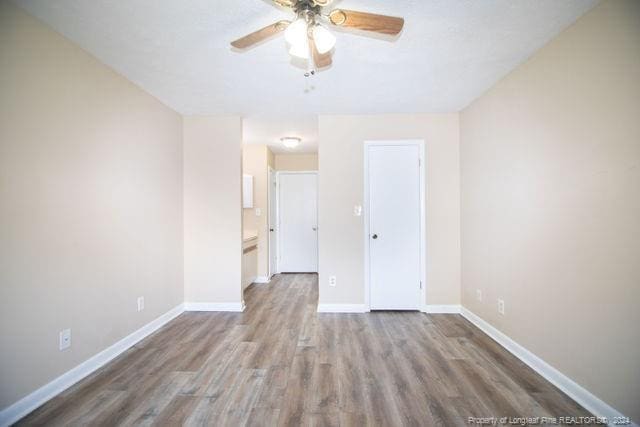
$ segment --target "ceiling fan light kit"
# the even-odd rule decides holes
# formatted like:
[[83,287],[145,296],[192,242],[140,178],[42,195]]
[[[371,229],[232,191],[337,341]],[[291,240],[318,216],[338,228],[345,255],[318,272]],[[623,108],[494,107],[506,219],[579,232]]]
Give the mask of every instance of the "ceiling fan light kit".
[[329,5],[333,0],[272,0],[275,4],[290,9],[296,14],[296,18],[293,22],[286,20],[282,20],[232,42],[232,46],[238,49],[246,49],[255,45],[284,31],[285,39],[290,46],[289,54],[295,57],[307,60],[311,63],[311,68],[320,69],[329,67],[332,63],[331,52],[336,43],[336,38],[321,22],[340,27],[384,34],[394,36],[402,31],[404,24],[404,18],[394,17],[341,9],[334,9],[327,14],[323,13],[323,8]]

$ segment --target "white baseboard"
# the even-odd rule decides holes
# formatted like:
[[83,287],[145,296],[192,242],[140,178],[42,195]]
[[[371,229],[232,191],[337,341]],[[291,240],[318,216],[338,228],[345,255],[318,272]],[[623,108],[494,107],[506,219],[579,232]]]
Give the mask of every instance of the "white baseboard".
[[184,305],[185,311],[196,311],[219,312],[243,312],[245,307],[243,302],[237,303],[214,303],[186,302]]
[[[594,415],[600,417],[606,417],[611,426],[615,417],[624,417],[624,415],[594,395],[531,352],[519,344],[478,316],[464,307],[461,307],[461,315],[464,317],[515,356],[574,400]],[[639,427],[636,424],[632,423],[631,426]]]
[[368,312],[364,304],[318,304],[317,313],[362,313]]
[[424,305],[421,310],[421,311],[425,313],[438,314],[460,314],[461,310],[461,305]]
[[267,276],[257,276],[254,281],[254,283],[258,283],[262,284],[271,282],[270,281],[270,278]]
[[0,411],[0,427],[8,426],[16,422],[46,402],[105,365],[128,349],[184,312],[184,305],[180,304],[174,308],[104,350],[85,361],[8,407]]

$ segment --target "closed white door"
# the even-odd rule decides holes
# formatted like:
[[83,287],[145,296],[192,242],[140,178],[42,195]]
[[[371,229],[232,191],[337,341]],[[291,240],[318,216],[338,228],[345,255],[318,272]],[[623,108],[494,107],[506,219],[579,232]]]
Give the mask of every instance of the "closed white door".
[[273,169],[269,168],[269,187],[268,192],[269,214],[268,223],[269,221],[269,272],[270,276],[278,273],[277,266],[277,216],[276,193],[277,184],[276,179],[276,175]]
[[416,144],[408,145],[367,145],[368,165],[368,173],[369,271],[370,306],[371,310],[416,310],[420,308],[421,286],[421,265],[420,261],[421,245],[421,199],[420,146]]
[[317,173],[286,173],[280,172],[278,180],[279,193],[278,200],[279,227],[278,234],[279,255],[278,266],[279,272],[317,272],[318,259],[317,250]]

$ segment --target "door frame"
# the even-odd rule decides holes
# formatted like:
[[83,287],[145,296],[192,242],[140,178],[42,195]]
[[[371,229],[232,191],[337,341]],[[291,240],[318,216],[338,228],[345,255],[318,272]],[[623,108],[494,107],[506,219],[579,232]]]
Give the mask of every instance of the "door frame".
[[[285,174],[290,175],[296,175],[309,174],[316,175],[316,222],[318,222],[319,206],[318,202],[319,198],[318,183],[319,183],[318,176],[319,171],[315,170],[292,171],[286,170],[275,171],[276,177],[276,221],[277,226],[276,229],[276,237],[278,240],[276,259],[277,272],[280,273],[281,271],[279,264],[280,260],[280,248],[281,248],[279,236],[281,222],[280,213],[280,176]],[[316,223],[316,231],[317,235],[316,244],[316,255],[318,259],[316,261],[317,270],[319,270],[319,228]]]
[[[274,243],[277,243],[277,218],[278,220],[277,214],[272,219],[272,205],[275,204],[275,211],[277,212],[277,171],[270,166],[268,166],[268,192],[267,190],[268,208],[267,226],[268,234],[268,279],[270,280],[274,275],[279,273],[277,266],[278,257],[277,250],[273,251]],[[275,267],[272,272],[272,256],[275,257]],[[273,222],[273,232],[269,231]]]
[[373,146],[417,146],[419,149],[419,181],[420,203],[420,243],[419,247],[420,273],[420,296],[421,300],[417,305],[419,311],[423,311],[426,306],[426,204],[425,157],[425,142],[421,139],[400,139],[396,140],[370,140],[364,141],[364,197],[363,201],[364,225],[364,266],[365,310],[371,312],[370,259],[370,207],[369,202],[370,197],[369,176],[369,148]]

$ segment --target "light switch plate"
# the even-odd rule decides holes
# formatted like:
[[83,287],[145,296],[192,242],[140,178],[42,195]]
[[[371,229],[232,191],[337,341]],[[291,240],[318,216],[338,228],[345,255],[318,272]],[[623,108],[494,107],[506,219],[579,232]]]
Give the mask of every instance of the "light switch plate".
[[255,211],[255,215],[258,217],[262,216],[261,215],[261,208],[256,208]]
[[137,300],[137,308],[138,312],[144,310],[144,297],[138,297]]
[[362,206],[360,205],[355,205],[353,211],[353,215],[357,217],[361,216],[362,214]]

